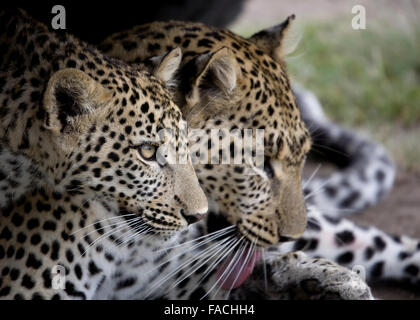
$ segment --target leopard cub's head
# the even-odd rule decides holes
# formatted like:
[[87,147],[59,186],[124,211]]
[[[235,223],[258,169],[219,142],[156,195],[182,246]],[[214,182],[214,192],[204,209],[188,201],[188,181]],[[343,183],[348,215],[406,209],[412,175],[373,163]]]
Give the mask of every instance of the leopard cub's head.
[[[57,189],[72,194],[93,194],[95,198],[104,200],[115,207],[122,214],[139,217],[137,226],[141,225],[152,233],[167,236],[202,217],[207,212],[207,200],[199,184],[189,157],[182,163],[176,162],[176,151],[188,153],[182,115],[178,108],[172,101],[168,92],[159,80],[152,74],[134,69],[115,71],[104,68],[102,77],[95,77],[84,71],[70,68],[58,71],[50,77],[44,94],[42,106],[43,113],[39,146],[31,152],[40,156],[39,161]],[[174,55],[170,65],[162,65],[161,71],[169,78],[181,60],[180,51],[178,56]]]

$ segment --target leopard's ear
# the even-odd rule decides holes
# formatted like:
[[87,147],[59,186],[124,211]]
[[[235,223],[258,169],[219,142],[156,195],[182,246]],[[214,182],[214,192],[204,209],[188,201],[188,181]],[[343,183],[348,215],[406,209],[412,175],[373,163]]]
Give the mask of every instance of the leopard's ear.
[[192,106],[207,98],[212,97],[223,96],[228,97],[234,90],[236,88],[239,75],[239,68],[232,52],[227,47],[223,47],[214,52],[211,51],[197,56],[186,65],[183,71],[183,75],[184,79],[188,79],[187,88],[187,92],[185,92],[185,98],[187,105]]
[[285,21],[280,24],[271,27],[258,32],[251,36],[248,40],[249,40],[257,45],[257,47],[267,54],[271,56],[275,61],[279,61],[283,58],[286,53],[286,48],[285,41],[286,35],[290,29],[291,23],[295,18],[295,14],[291,14]]
[[182,53],[181,48],[177,47],[163,54],[162,55],[153,57],[149,59],[144,63],[147,68],[158,78],[165,82],[165,83],[169,83],[174,77],[181,63],[182,59]]
[[112,96],[111,92],[84,72],[77,69],[70,68],[61,70],[53,74],[49,80],[43,99],[43,107],[45,114],[43,127],[58,134],[63,133],[68,133],[79,130],[82,118],[86,120],[86,116],[92,115],[102,111],[100,107],[108,103]]

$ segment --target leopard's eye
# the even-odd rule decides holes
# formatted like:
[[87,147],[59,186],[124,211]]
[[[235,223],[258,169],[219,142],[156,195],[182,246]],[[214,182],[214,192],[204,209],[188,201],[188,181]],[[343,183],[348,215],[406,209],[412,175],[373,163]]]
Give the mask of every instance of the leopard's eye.
[[151,161],[156,159],[157,146],[148,143],[144,143],[138,147],[138,151],[141,156],[144,160]]

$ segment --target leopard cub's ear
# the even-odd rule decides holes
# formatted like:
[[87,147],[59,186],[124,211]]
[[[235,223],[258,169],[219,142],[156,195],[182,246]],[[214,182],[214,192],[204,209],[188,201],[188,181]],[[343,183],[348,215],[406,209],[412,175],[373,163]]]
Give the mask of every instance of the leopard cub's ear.
[[43,108],[45,112],[44,128],[52,131],[58,134],[63,133],[69,133],[80,129],[83,125],[83,119],[102,111],[101,107],[107,104],[110,100],[112,96],[111,92],[84,72],[77,69],[70,68],[61,70],[53,74],[49,80],[43,99]]
[[239,77],[239,68],[232,52],[228,48],[224,47],[214,52],[210,52],[202,54],[194,58],[183,68],[182,73],[184,88],[185,100],[187,105],[191,107],[198,103],[209,99],[223,96],[228,97],[234,90],[237,86],[237,82]]
[[181,48],[177,47],[173,49],[164,53],[164,54],[150,58],[143,63],[149,71],[155,75],[159,79],[167,83],[171,82],[174,78],[182,60],[182,53]]

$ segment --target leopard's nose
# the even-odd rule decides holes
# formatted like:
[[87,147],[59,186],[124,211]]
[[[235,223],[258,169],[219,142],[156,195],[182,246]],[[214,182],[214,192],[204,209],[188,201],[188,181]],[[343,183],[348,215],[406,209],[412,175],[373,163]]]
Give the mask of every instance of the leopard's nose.
[[280,236],[279,238],[279,242],[286,242],[295,241],[301,237],[299,236]]
[[197,222],[204,218],[207,212],[207,208],[204,209],[199,211],[201,212],[191,213],[186,213],[184,209],[181,209],[180,214],[181,212],[181,214],[188,224],[192,224]]

